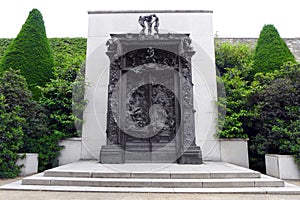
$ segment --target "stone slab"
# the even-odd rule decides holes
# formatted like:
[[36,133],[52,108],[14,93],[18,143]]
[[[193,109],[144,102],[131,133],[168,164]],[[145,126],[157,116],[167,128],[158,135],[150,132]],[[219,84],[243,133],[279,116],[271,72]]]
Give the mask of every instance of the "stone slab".
[[213,178],[220,179],[225,178],[223,179],[228,178],[226,179],[231,178],[258,178],[260,177],[260,173],[258,172],[242,172],[238,171],[234,172],[229,172],[223,171],[225,172],[211,172],[211,173],[210,177]]
[[16,181],[18,182],[11,183],[0,187],[0,190],[12,190],[35,191],[53,191],[60,192],[58,191],[69,192],[97,192],[132,193],[192,193],[205,194],[209,193],[214,194],[237,194],[235,193],[242,194],[267,194],[288,195],[300,195],[300,188],[295,186],[295,185],[287,187],[275,187],[263,188],[265,187],[250,188],[244,187],[246,188],[137,188],[115,187],[77,187],[71,186],[73,187],[67,186],[47,186],[25,185],[21,185],[21,181]]
[[170,178],[179,179],[207,179],[211,178],[211,173],[207,172],[185,172],[175,173],[171,172],[170,174]]
[[130,178],[131,176],[131,174],[129,173],[123,172],[125,173],[113,172],[92,172],[92,178]]
[[88,178],[92,177],[92,173],[87,171],[86,172],[84,171],[52,171],[48,170],[44,172],[44,176],[47,177],[83,177]]
[[166,178],[168,179],[142,178],[87,178],[65,177],[44,177],[42,173],[34,176],[23,179],[22,184],[27,185],[41,185],[64,186],[74,186],[97,187],[153,187],[182,188],[221,188],[244,187],[284,187],[284,182],[278,179],[273,178],[266,176],[262,178],[256,179],[245,179],[241,178],[237,179],[174,179]]
[[206,161],[200,165],[182,165],[174,163],[170,164],[171,163],[141,163],[109,164],[101,164],[97,162],[99,161],[93,160],[83,160],[85,161],[80,161],[61,166],[48,170],[47,169],[47,173],[52,172],[66,172],[70,171],[75,172],[119,172],[134,173],[138,172],[140,173],[145,172],[143,173],[149,172],[153,173],[155,172],[164,173],[162,172],[175,173],[219,173],[217,174],[230,172],[233,173],[242,173],[249,174],[253,173],[256,176],[258,172],[246,168],[223,162],[212,162]]
[[170,179],[170,173],[166,172],[160,172],[150,173],[138,172],[134,172],[133,174],[132,172],[130,177],[133,178],[149,178],[164,179]]
[[78,162],[62,166],[45,171],[45,176],[52,177],[82,177],[105,178],[113,177],[116,178],[167,178],[190,179],[194,178],[201,179],[207,179],[212,178],[216,179],[229,178],[260,178],[260,173],[255,171],[244,168],[226,163],[220,162],[206,162],[202,165],[187,165],[156,163],[139,163],[132,164],[128,163],[119,165],[117,164],[100,164],[96,161],[80,161]]
[[233,188],[238,187],[236,188],[247,187],[254,187],[254,181],[245,180],[239,179],[238,180],[234,179],[205,179],[207,180],[203,180],[203,188]]

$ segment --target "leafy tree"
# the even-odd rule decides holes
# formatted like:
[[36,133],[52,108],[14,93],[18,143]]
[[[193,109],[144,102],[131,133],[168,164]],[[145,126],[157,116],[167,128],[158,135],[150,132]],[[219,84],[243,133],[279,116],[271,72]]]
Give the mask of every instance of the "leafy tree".
[[250,137],[250,161],[251,167],[263,171],[265,170],[264,161],[264,155],[268,153],[285,154],[289,154],[293,155],[300,168],[300,109],[299,111],[300,103],[300,65],[285,64],[280,70],[273,71],[273,73],[261,74],[257,74],[255,78],[255,82],[261,82],[261,89],[257,90],[251,98],[252,104],[252,112],[255,113],[255,117],[251,118],[251,124],[245,128]]
[[252,91],[250,84],[247,78],[252,69],[251,65],[252,63],[252,51],[249,45],[241,44],[237,44],[224,43],[216,45],[216,64],[219,70],[221,75],[218,79],[218,103],[219,113],[218,134],[220,137],[231,138],[248,138],[247,134],[245,134],[243,127],[244,120],[248,116],[247,105],[247,99]]
[[16,38],[13,41],[8,48],[3,57],[1,66],[0,71],[4,71],[10,68],[21,71],[21,74],[25,77],[29,87],[33,94],[34,99],[38,99],[40,96],[40,92],[37,86],[43,86],[54,76],[52,75],[53,69],[53,58],[50,49],[49,42],[47,38],[43,19],[42,14],[37,9],[33,9],[29,14],[27,19]]
[[290,51],[285,42],[280,36],[276,28],[272,25],[264,25],[256,45],[254,56],[254,74],[260,72],[271,72],[275,70],[280,68],[285,62],[289,62],[296,63],[295,59],[293,55]]
[[24,119],[23,123],[19,125],[21,129],[23,135],[22,144],[18,146],[18,153],[39,153],[39,170],[43,170],[52,167],[52,163],[58,155],[60,148],[58,145],[59,140],[62,138],[60,135],[54,132],[50,132],[48,128],[49,124],[48,119],[48,114],[44,107],[33,100],[31,93],[28,89],[26,81],[24,77],[20,75],[20,72],[9,69],[3,73],[0,79],[0,93],[5,97],[6,109],[8,112],[12,112],[18,107],[18,116],[22,119]]

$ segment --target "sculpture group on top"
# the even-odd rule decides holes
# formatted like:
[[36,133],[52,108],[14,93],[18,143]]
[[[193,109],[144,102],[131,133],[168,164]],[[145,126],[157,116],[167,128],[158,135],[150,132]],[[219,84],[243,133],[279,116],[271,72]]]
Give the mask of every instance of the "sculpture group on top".
[[157,35],[159,31],[158,32],[159,23],[159,19],[156,14],[151,14],[153,15],[144,16],[140,16],[138,21],[139,23],[142,27],[142,29],[140,33],[141,35],[145,35],[145,28],[146,30],[145,22],[146,22],[148,30],[148,35],[151,35],[152,33],[152,26],[154,23],[154,29]]

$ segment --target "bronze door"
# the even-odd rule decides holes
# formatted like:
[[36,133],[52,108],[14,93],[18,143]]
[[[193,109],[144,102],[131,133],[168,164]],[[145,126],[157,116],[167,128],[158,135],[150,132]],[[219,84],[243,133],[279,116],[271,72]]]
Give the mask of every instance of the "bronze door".
[[[167,159],[168,158],[173,159],[176,154],[175,146],[176,124],[176,115],[178,115],[176,108],[176,102],[174,87],[178,74],[171,70],[157,69],[153,69],[154,64],[138,68],[140,70],[131,70],[124,73],[125,79],[123,86],[123,95],[127,98],[123,103],[123,109],[125,116],[123,120],[124,126],[125,158],[125,162],[142,162],[149,161],[153,162]],[[163,150],[169,155],[162,156],[162,150],[167,144],[168,146],[167,151]]]

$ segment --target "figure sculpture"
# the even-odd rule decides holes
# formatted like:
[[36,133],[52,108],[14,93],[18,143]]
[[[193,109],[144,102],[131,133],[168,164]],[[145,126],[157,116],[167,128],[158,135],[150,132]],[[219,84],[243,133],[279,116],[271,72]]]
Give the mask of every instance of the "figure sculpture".
[[141,35],[145,35],[145,28],[146,30],[145,22],[147,23],[148,33],[148,35],[151,35],[152,33],[152,26],[154,22],[154,29],[156,33],[157,34],[158,34],[159,20],[159,18],[154,14],[146,16],[140,16],[138,21],[139,23],[142,27],[142,29],[140,33]]

